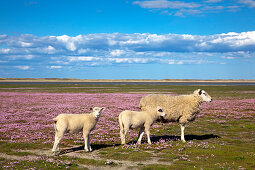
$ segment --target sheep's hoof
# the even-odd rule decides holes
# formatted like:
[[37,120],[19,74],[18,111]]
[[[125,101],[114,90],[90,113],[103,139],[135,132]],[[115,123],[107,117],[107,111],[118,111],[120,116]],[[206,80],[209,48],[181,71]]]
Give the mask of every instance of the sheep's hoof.
[[186,140],[180,140],[184,143],[186,143]]

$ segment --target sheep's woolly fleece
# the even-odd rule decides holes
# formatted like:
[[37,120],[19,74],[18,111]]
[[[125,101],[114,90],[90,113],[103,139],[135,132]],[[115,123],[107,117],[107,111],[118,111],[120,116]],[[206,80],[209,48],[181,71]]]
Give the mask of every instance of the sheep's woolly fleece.
[[198,95],[196,91],[195,90],[193,94],[187,95],[173,96],[160,94],[154,95],[149,95],[142,98],[140,102],[139,107],[143,110],[149,110],[158,106],[162,107],[166,113],[166,115],[164,119],[168,121],[180,121],[180,123],[186,123],[186,122],[194,120],[200,110],[199,107],[202,102],[202,98]]

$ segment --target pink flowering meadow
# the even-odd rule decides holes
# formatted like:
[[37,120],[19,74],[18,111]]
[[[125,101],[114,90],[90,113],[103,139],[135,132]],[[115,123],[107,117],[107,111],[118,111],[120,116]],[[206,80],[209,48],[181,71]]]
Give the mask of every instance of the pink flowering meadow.
[[[91,143],[105,143],[120,144],[118,117],[119,113],[124,110],[139,110],[138,106],[140,100],[145,94],[132,94],[110,93],[99,93],[95,94],[81,93],[33,93],[11,92],[0,92],[0,139],[9,142],[44,143],[48,143],[52,144],[54,140],[54,135],[53,118],[62,113],[76,113],[80,114],[89,112],[89,108],[94,106],[105,107],[108,108],[103,111],[100,119],[95,130],[92,133]],[[201,109],[201,113],[198,117],[204,117],[219,118],[227,121],[229,119],[255,119],[255,99],[222,99],[220,100],[215,100],[211,103],[203,103]],[[74,143],[79,143],[83,142],[82,134],[66,135],[63,141],[66,139],[71,139]],[[135,140],[137,137],[137,131],[129,131],[128,140]],[[154,125],[155,130],[159,125]],[[160,141],[164,143],[166,141]]]
[[[71,94],[43,93],[17,93],[1,92],[0,95],[0,137],[2,140],[6,140],[10,142],[35,142],[42,141],[45,143],[52,143],[54,139],[54,135],[53,118],[62,113],[75,113],[79,114],[84,113],[89,113],[89,108],[95,106],[106,107],[101,116],[96,129],[92,133],[94,137],[93,137],[91,142],[95,142],[102,143],[106,141],[118,142],[119,138],[119,133],[118,114],[122,111],[127,109],[132,110],[138,110],[139,101],[143,94],[95,94],[75,93]],[[66,135],[64,139],[73,139],[75,143],[83,141],[82,134],[77,135]],[[135,134],[131,132],[128,138],[133,138]]]

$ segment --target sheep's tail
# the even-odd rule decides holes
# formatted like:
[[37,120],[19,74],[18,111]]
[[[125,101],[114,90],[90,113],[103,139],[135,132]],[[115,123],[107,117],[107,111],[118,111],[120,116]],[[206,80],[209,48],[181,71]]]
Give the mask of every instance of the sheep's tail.
[[120,131],[123,132],[124,128],[124,123],[123,125],[122,118],[121,117],[123,116],[119,115],[119,119]]
[[142,111],[145,105],[144,103],[145,101],[144,102],[145,98],[145,97],[142,97],[139,104],[139,107]]

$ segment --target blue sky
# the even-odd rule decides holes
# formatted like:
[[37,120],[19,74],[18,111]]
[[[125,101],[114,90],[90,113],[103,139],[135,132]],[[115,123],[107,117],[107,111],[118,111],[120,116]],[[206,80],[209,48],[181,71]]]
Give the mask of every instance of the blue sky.
[[39,78],[70,78],[93,79],[255,79],[255,0],[188,0],[184,1],[160,0],[137,1],[125,0],[50,0],[0,0],[0,77],[18,78],[22,77]]

